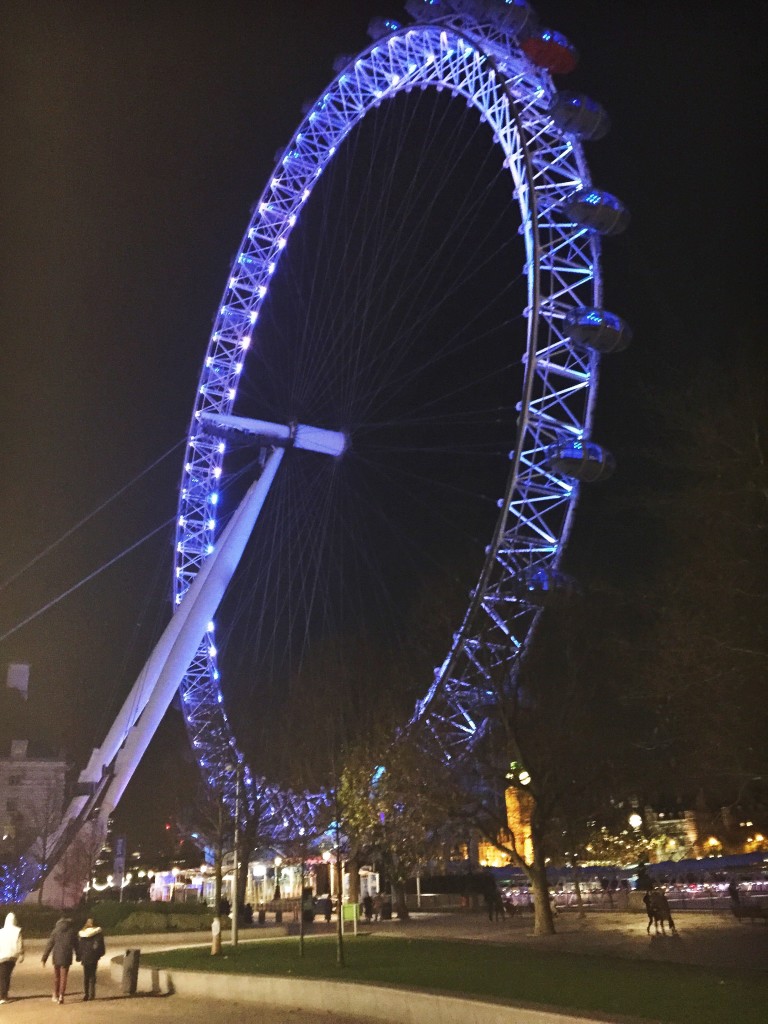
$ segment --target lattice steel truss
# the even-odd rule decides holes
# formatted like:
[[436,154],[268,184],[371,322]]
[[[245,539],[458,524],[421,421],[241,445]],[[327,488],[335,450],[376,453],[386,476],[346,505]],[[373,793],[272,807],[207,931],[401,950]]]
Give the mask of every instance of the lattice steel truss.
[[[546,449],[563,437],[588,438],[595,395],[597,355],[570,344],[565,315],[579,308],[601,306],[598,235],[568,213],[567,200],[591,184],[582,148],[576,137],[559,131],[550,112],[556,95],[551,76],[525,56],[508,5],[498,2],[407,4],[416,21],[406,26],[385,23],[386,34],[348,63],[304,117],[261,195],[232,268],[205,356],[182,479],[176,544],[175,600],[178,605],[217,540],[216,514],[226,445],[201,429],[202,415],[231,413],[254,326],[285,247],[315,184],[347,136],[370,110],[399,92],[429,88],[447,91],[474,107],[490,128],[514,184],[525,248],[528,289],[525,373],[509,477],[486,564],[449,653],[413,717],[428,724],[450,757],[466,750],[481,731],[494,681],[512,670],[539,611],[535,596],[520,584],[538,570],[556,571],[571,522],[579,484],[547,469]],[[206,636],[181,687],[182,706],[196,755],[211,783],[221,787],[236,746],[220,693],[213,631]],[[275,808],[284,801],[275,789]]]

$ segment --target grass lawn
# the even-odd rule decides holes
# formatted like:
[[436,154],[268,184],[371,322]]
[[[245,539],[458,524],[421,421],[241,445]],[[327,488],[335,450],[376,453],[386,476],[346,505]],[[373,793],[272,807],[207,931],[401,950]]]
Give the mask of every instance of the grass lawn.
[[768,987],[765,976],[739,970],[713,970],[694,966],[550,952],[481,943],[365,936],[345,939],[346,968],[336,966],[335,940],[330,936],[306,940],[304,957],[300,959],[297,938],[240,945],[235,951],[225,945],[223,957],[211,957],[208,949],[190,949],[144,955],[141,962],[176,969],[302,977],[412,987],[511,1002],[547,1005],[561,1009],[640,1017],[668,1024],[765,1024]]

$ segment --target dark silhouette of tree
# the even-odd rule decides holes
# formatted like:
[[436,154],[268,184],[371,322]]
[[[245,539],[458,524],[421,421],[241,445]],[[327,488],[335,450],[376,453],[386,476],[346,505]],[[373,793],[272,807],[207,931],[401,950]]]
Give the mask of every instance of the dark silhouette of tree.
[[654,703],[659,725],[659,741],[667,750],[671,770],[681,789],[706,792],[718,806],[764,798],[768,776],[768,724],[763,710],[765,673],[768,666],[768,593],[765,586],[768,558],[768,378],[765,357],[743,361],[727,367],[707,366],[683,388],[651,400],[660,433],[651,455],[658,469],[658,482],[649,495],[649,511],[655,516],[663,542],[663,557],[651,581],[647,600],[655,614],[643,681],[648,698]]
[[[498,681],[489,705],[486,732],[457,778],[465,793],[466,813],[487,840],[508,856],[513,864],[525,872],[534,895],[536,935],[553,933],[546,866],[549,859],[575,861],[588,843],[591,830],[615,814],[616,805],[635,788],[643,759],[636,709],[625,699],[624,680],[612,654],[609,608],[617,595],[604,593],[580,600],[566,607],[547,610],[523,660],[512,678]],[[508,820],[511,806],[516,820]]]

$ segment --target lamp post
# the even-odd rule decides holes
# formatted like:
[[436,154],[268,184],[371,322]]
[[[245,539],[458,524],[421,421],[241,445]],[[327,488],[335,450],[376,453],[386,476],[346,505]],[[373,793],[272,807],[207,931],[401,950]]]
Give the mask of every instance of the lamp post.
[[240,798],[242,767],[240,759],[233,765],[226,765],[227,770],[235,772],[235,808],[233,848],[233,883],[231,919],[231,941],[234,948],[238,945],[238,899],[239,877],[239,834]]

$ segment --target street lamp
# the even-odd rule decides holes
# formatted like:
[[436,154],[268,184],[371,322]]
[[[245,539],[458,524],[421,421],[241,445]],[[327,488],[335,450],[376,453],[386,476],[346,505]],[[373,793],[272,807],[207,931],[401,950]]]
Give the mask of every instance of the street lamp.
[[225,765],[227,771],[235,771],[235,811],[233,844],[234,848],[233,873],[233,892],[231,920],[231,941],[234,948],[238,943],[238,899],[239,877],[239,832],[240,798],[242,763],[239,759],[234,765]]

